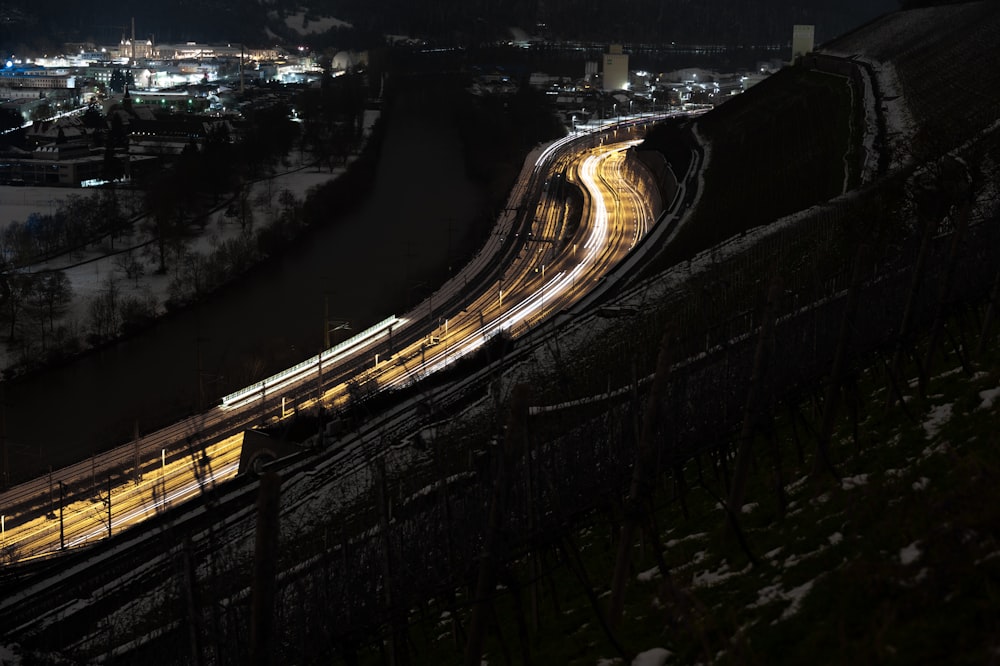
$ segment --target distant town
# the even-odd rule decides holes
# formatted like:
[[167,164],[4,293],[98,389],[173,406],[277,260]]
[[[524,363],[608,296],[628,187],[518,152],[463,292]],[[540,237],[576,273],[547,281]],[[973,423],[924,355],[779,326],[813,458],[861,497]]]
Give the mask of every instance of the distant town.
[[[369,53],[350,51],[315,53],[304,47],[250,48],[240,44],[159,43],[135,37],[135,26],[115,44],[68,43],[59,55],[22,56],[12,53],[0,71],[0,184],[78,187],[107,183],[109,154],[103,137],[113,121],[129,139],[112,148],[122,166],[112,170],[115,180],[127,180],[166,157],[179,154],[190,142],[200,143],[221,124],[235,122],[249,111],[289,99],[300,89],[320,86],[324,77],[366,71]],[[786,64],[780,57],[767,58],[742,71],[720,72],[693,66],[665,73],[630,68],[628,48],[611,43],[601,53],[581,48],[576,75],[569,76],[539,71],[512,73],[501,64],[479,66],[469,73],[473,94],[510,94],[526,83],[545,92],[570,132],[590,122],[666,110],[715,106],[743,91]],[[812,26],[794,26],[792,55],[812,50]],[[393,46],[420,50],[421,43],[397,36],[390,41]],[[514,49],[539,48],[539,43],[511,41],[507,46]],[[369,82],[370,97],[378,97],[379,82]],[[227,132],[235,138],[239,133],[227,124]],[[692,59],[705,49],[692,48]]]

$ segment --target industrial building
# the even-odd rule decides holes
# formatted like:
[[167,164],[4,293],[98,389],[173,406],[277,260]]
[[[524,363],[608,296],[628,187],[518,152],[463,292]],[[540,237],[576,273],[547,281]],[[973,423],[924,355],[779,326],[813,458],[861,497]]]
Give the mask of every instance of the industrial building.
[[618,44],[612,44],[609,48],[609,52],[604,56],[603,63],[603,88],[606,91],[621,90],[628,88],[629,80],[629,56],[623,52],[622,46]]

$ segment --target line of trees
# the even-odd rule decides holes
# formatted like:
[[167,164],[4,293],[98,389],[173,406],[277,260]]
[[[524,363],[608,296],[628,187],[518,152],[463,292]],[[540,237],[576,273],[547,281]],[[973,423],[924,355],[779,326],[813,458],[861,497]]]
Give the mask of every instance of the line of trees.
[[117,275],[113,272],[105,280],[100,291],[89,301],[87,310],[88,340],[91,344],[98,344],[104,341],[113,339],[134,329],[143,327],[156,316],[159,302],[148,288],[138,294],[127,294],[122,291]]
[[[139,280],[149,272],[172,275],[165,304],[170,309],[195,301],[244,272],[288,243],[308,224],[303,206],[289,190],[278,192],[269,183],[255,192],[253,182],[271,177],[297,145],[310,152],[319,166],[343,164],[360,143],[366,88],[361,74],[352,74],[327,80],[319,91],[305,91],[292,102],[280,102],[252,110],[240,124],[213,121],[202,140],[193,140],[161,170],[141,183],[142,190],[103,188],[88,195],[70,195],[50,213],[33,213],[24,222],[14,221],[0,232],[0,323],[13,359],[8,375],[28,371],[62,355],[77,353],[86,344],[100,344],[148,325],[159,313],[162,305],[150,291],[138,291]],[[114,260],[114,270],[88,301],[79,320],[59,323],[74,298],[68,277],[62,271],[31,273],[29,267],[63,255],[81,256],[88,246],[101,245],[103,251],[115,251],[122,238],[131,236],[141,213],[145,213],[144,229],[153,241],[121,253]],[[106,117],[95,106],[85,113],[87,125],[99,130],[94,140],[107,146],[106,161],[120,167],[117,151],[128,143],[121,112]],[[214,210],[228,200],[223,223],[238,222],[240,235],[217,243],[209,256],[188,250],[193,231],[203,232]],[[303,112],[303,125],[292,122],[293,107]],[[308,137],[299,132],[302,126],[308,127]]]
[[0,235],[0,261],[14,268],[25,267],[73,251],[80,251],[92,244],[107,241],[112,251],[116,241],[133,231],[132,214],[127,202],[115,189],[102,189],[90,195],[70,195],[52,213],[31,213],[24,222],[14,221],[5,227]]
[[67,326],[58,322],[72,300],[73,293],[69,278],[61,271],[41,273],[31,273],[15,271],[0,271],[0,321],[4,323],[6,341],[17,350],[21,362],[61,347],[73,335]]

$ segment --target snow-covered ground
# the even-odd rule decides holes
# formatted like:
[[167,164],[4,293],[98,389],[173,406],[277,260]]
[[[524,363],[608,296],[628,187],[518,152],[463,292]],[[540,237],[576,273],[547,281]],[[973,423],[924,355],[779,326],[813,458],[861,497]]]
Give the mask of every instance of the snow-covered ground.
[[[144,218],[136,223],[132,235],[116,244],[116,253],[127,246],[132,248],[133,256],[143,264],[143,276],[137,280],[128,279],[116,265],[118,254],[110,254],[102,247],[93,247],[81,254],[67,255],[30,267],[29,271],[62,270],[69,277],[74,299],[59,323],[84,338],[88,327],[88,308],[93,297],[106,287],[109,276],[113,276],[123,297],[154,298],[161,314],[174,273],[170,271],[165,275],[156,275],[156,262],[152,254],[140,250],[154,239]],[[255,208],[255,227],[259,228],[269,220],[269,207],[277,211],[280,194],[287,191],[302,202],[310,190],[337,177],[344,172],[345,167],[323,171],[310,164],[308,156],[293,149],[287,157],[288,166],[271,177],[252,183],[250,201],[270,201],[265,206]],[[28,187],[0,186],[0,231],[15,221],[23,222],[33,213],[51,214],[69,197],[90,196],[91,190],[59,187]],[[239,224],[225,215],[226,205],[210,213],[208,222],[197,236],[190,239],[187,250],[207,256],[224,241],[241,233]],[[16,359],[15,352],[0,344],[0,370],[10,366]],[[378,112],[368,112],[365,119],[365,131],[370,130]]]
[[[105,287],[109,276],[114,276],[123,296],[141,296],[152,295],[158,303],[160,313],[174,274],[156,275],[155,260],[138,250],[152,240],[152,234],[141,219],[135,226],[135,232],[124,241],[134,249],[136,258],[144,264],[144,275],[137,281],[127,280],[115,264],[117,255],[106,254],[101,248],[90,249],[81,255],[68,255],[30,267],[32,271],[51,270],[63,270],[70,280],[73,293],[73,301],[61,321],[71,330],[82,332],[87,329],[87,315],[90,300]],[[2,187],[0,193],[0,225],[5,226],[14,221],[23,221],[32,213],[43,212],[48,213],[69,196],[81,196],[81,190],[62,188],[30,188]],[[310,166],[299,164],[284,172],[273,176],[270,180],[275,205],[279,193],[288,190],[301,202],[311,188],[337,177],[344,169],[321,172]],[[237,236],[241,232],[238,223],[225,217],[225,207],[213,212],[200,235],[191,240],[187,250],[207,255],[224,240]],[[13,359],[6,346],[0,346],[0,367],[7,367]],[[266,190],[268,182],[263,180],[253,184],[251,197],[255,197]],[[12,191],[24,190],[24,195],[19,199]]]
[[14,221],[24,222],[32,214],[53,214],[60,204],[71,196],[85,196],[90,194],[89,190],[60,187],[40,187],[0,186],[0,231]]

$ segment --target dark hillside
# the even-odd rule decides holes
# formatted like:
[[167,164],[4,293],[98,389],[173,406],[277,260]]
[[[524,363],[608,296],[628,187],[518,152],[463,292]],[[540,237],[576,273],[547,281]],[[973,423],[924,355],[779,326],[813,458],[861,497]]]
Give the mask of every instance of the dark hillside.
[[920,129],[911,147],[917,157],[927,158],[952,149],[971,139],[997,119],[997,110],[1000,106],[1000,69],[996,65],[997,46],[1000,42],[1000,4],[989,0],[917,9],[893,13],[825,46],[823,50],[878,61],[891,60],[899,79],[902,93]]
[[[664,268],[742,232],[838,196],[857,176],[856,168],[844,172],[861,139],[851,133],[851,116],[856,112],[848,79],[796,67],[783,70],[748,91],[690,123],[710,147],[704,191],[694,213],[674,243],[660,259],[659,268]],[[682,161],[674,172],[685,173]]]

